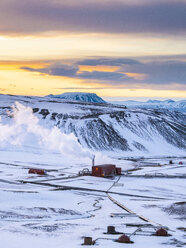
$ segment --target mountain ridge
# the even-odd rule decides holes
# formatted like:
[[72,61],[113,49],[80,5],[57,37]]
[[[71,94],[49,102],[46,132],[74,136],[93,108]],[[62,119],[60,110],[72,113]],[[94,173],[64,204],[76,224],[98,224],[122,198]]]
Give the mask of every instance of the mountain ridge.
[[185,154],[186,146],[186,113],[170,111],[167,110],[127,109],[123,106],[105,104],[101,105],[94,103],[89,104],[81,102],[70,102],[59,99],[57,101],[53,101],[49,98],[36,97],[26,98],[28,97],[8,96],[0,96],[0,114],[3,121],[10,122],[11,118],[7,114],[7,110],[10,111],[12,104],[17,101],[32,108],[34,113],[39,119],[43,126],[52,127],[57,126],[63,133],[67,134],[74,133],[82,147],[87,147],[93,150],[117,154],[123,154],[123,156],[131,156],[168,155]]
[[62,94],[56,95],[51,94],[46,97],[54,98],[58,98],[66,100],[77,101],[84,102],[101,103],[107,103],[100,97],[96,95],[98,94],[92,93],[76,92],[67,92]]
[[186,100],[175,101],[171,99],[163,100],[164,101],[156,100],[149,99],[148,101],[144,102],[136,101],[132,100],[124,101],[110,101],[111,103],[116,104],[122,105],[122,104],[128,107],[129,108],[134,108],[151,109],[163,109],[174,110],[184,112],[186,112]]

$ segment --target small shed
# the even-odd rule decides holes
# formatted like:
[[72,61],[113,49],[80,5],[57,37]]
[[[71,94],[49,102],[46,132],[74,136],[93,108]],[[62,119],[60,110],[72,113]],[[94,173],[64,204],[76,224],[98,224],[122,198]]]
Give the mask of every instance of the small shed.
[[116,168],[116,165],[110,164],[105,164],[101,165],[92,166],[92,176],[101,177],[111,177],[117,174],[121,174],[121,168]]
[[45,175],[47,174],[45,170],[41,169],[38,169],[32,168],[30,169],[29,169],[28,173],[31,174]]

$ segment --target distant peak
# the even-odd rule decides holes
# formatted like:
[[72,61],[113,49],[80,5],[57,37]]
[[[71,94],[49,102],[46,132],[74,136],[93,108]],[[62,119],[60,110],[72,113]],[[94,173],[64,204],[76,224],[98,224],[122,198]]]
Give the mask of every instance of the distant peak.
[[175,101],[171,99],[168,99],[164,101],[167,103],[174,103]]
[[148,103],[160,103],[162,101],[156,100],[151,100],[151,99],[146,102]]
[[100,97],[96,95],[98,94],[93,93],[77,92],[68,92],[61,94],[57,95],[53,95],[51,94],[46,97],[58,98],[67,100],[76,101],[84,102],[101,103],[105,103],[105,101]]

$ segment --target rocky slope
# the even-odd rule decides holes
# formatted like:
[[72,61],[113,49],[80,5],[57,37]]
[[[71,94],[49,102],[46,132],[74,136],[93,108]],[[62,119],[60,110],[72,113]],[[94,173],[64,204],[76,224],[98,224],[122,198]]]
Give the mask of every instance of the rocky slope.
[[57,126],[63,132],[68,134],[73,132],[84,147],[88,147],[94,150],[121,152],[132,155],[165,155],[175,155],[179,153],[184,154],[186,149],[186,127],[185,123],[186,118],[186,114],[165,110],[161,111],[153,110],[127,109],[123,106],[99,103],[84,103],[78,102],[74,103],[59,99],[52,100],[47,98],[10,96],[6,96],[0,95],[0,111],[1,117],[7,120],[6,112],[15,101],[22,103],[27,106],[31,106],[35,115],[38,116],[42,124],[48,127]]

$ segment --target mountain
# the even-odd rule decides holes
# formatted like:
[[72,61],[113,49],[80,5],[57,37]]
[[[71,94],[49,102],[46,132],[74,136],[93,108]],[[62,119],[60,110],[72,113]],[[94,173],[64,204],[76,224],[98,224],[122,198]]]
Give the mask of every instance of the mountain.
[[65,93],[57,95],[52,95],[52,94],[47,96],[47,97],[54,98],[58,98],[71,101],[89,102],[98,103],[105,103],[105,102],[102,98],[98,96],[94,93],[90,93],[74,92],[68,92],[70,93]]
[[186,100],[177,101],[171,100],[173,99],[170,99],[162,101],[156,100],[148,100],[147,102],[131,101],[133,100],[125,101],[115,101],[110,103],[117,104],[122,104],[130,108],[134,108],[151,109],[166,109],[178,111],[182,112],[186,112]]
[[0,115],[3,122],[11,122],[11,118],[7,116],[7,111],[10,111],[12,104],[17,101],[26,106],[30,106],[33,110],[35,116],[39,118],[41,125],[48,127],[57,126],[63,133],[67,134],[74,133],[83,147],[87,147],[96,151],[100,151],[119,156],[119,154],[123,156],[158,156],[162,155],[167,156],[184,155],[186,148],[186,114],[184,113],[166,110],[167,109],[161,110],[133,109],[135,108],[127,109],[123,106],[114,105],[106,103],[96,104],[98,103],[72,102],[58,98],[53,99],[45,97],[31,97],[0,95]]

